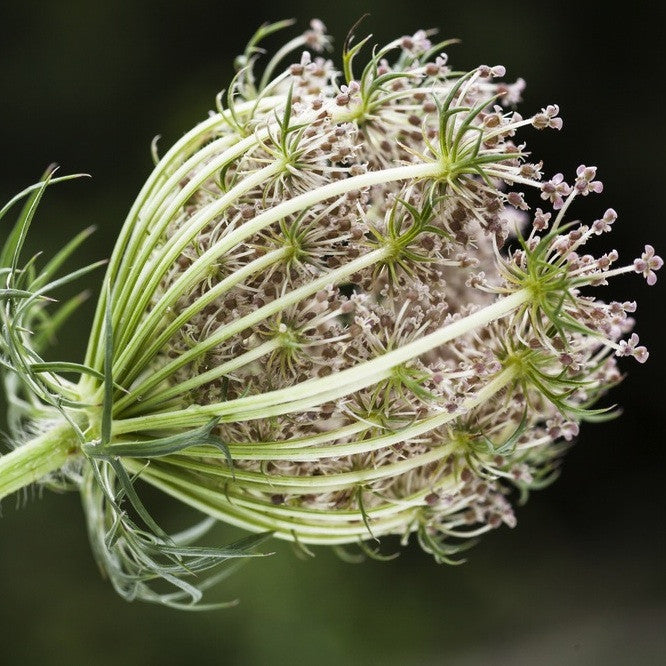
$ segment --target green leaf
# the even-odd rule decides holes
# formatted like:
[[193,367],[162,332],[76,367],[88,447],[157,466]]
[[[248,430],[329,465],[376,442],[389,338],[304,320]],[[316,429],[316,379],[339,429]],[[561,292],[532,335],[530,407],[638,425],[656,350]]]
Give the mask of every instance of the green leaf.
[[107,264],[107,260],[100,260],[76,270],[43,286],[35,295],[40,296],[78,279],[99,268]]
[[[26,188],[17,194],[4,205],[0,211],[0,219],[2,219],[13,206],[19,201],[26,196],[42,187],[42,181],[40,178],[40,181]],[[72,174],[65,176],[58,177],[50,179],[50,185],[82,177],[89,177],[89,174],[79,173],[81,174]]]
[[7,288],[9,289],[0,289],[0,300],[9,300],[19,298],[30,298],[35,295],[32,292],[18,289]]
[[71,372],[79,374],[87,374],[102,380],[104,379],[104,374],[82,364],[71,362],[59,362],[41,362],[28,364],[28,367],[31,372],[39,373],[50,372],[48,373]]
[[111,442],[111,438],[113,399],[113,379],[112,375],[113,361],[113,337],[111,303],[111,294],[110,287],[107,282],[106,295],[104,329],[104,343],[105,347],[104,360],[104,394],[102,414],[101,433],[101,445],[107,445]]
[[257,30],[248,43],[245,50],[245,56],[248,57],[260,51],[257,47],[257,44],[271,34],[289,27],[295,23],[295,19],[287,19],[271,23],[265,23]]
[[84,450],[91,457],[101,458],[116,457],[149,458],[156,458],[176,454],[187,448],[195,446],[210,445],[220,450],[224,454],[231,469],[233,469],[233,461],[228,447],[215,436],[212,432],[220,419],[215,418],[203,426],[189,431],[166,437],[139,441],[110,443],[100,446],[91,445]]
[[[293,39],[280,49],[275,54],[268,63],[262,75],[258,86],[259,98],[271,81],[272,74],[279,63],[290,53],[294,51],[305,43],[305,38],[303,36]],[[285,20],[271,25],[271,32],[273,32],[290,26],[295,22],[292,20]],[[264,32],[264,36],[269,33]]]
[[175,554],[182,556],[193,556],[219,559],[263,557],[271,555],[271,553],[261,553],[253,552],[253,549],[270,538],[273,534],[270,532],[262,532],[264,533],[255,534],[244,537],[233,543],[220,547],[202,547],[180,546],[176,545],[172,546],[160,546],[160,552]]
[[528,414],[527,407],[525,407],[520,423],[504,442],[500,443],[496,443],[483,434],[481,434],[482,441],[487,445],[487,449],[489,453],[506,455],[513,452],[519,439],[525,431],[528,425]]
[[134,487],[134,480],[131,479],[127,471],[117,459],[107,460],[113,469],[125,495],[126,495],[132,506],[145,524],[151,531],[155,535],[163,539],[167,537],[166,533],[162,529],[155,521],[152,517],[139,497]]
[[46,188],[50,185],[86,176],[88,174],[74,174],[56,178],[51,177],[56,169],[55,165],[51,165],[46,170],[39,182],[28,187],[13,197],[0,211],[1,220],[13,206],[24,197],[29,196],[21,211],[13,228],[0,251],[0,266],[11,266],[14,273],[18,263],[18,259],[24,243],[29,227]]
[[71,240],[46,264],[37,277],[30,285],[30,290],[37,291],[43,286],[48,283],[49,279],[53,276],[62,265],[95,230],[95,226],[90,226],[78,234]]
[[444,40],[432,45],[430,49],[421,55],[421,61],[426,62],[432,58],[433,56],[438,55],[445,49],[452,45],[456,45],[461,43],[461,40],[456,38],[452,38],[450,39]]
[[35,349],[39,351],[45,347],[47,343],[53,343],[55,336],[58,331],[66,321],[89,296],[90,291],[85,291],[80,293],[63,303],[54,313],[49,316],[41,323],[34,336],[32,342]]
[[49,183],[51,174],[53,170],[49,169],[44,175],[41,182],[41,186],[32,193],[24,205],[19,215],[15,225],[5,243],[0,254],[0,264],[4,266],[10,265],[13,273],[16,271],[19,257],[21,251],[29,228],[37,208],[45,190]]
[[[271,536],[271,532],[250,535],[230,544],[219,547],[187,546],[202,536],[215,521],[207,519],[182,533],[167,536],[155,523],[137,496],[133,486],[137,476],[131,477],[118,461],[98,460],[91,459],[90,467],[85,473],[82,494],[87,516],[96,516],[88,525],[94,554],[101,568],[109,577],[116,590],[128,601],[140,600],[185,610],[210,610],[232,606],[236,602],[202,603],[203,592],[224,579],[250,558],[265,556],[272,553],[257,553],[252,550]],[[125,498],[129,499],[135,511],[149,529],[140,527],[120,505]],[[176,590],[162,592],[164,582]],[[218,571],[202,576],[202,572],[209,572],[214,569]]]

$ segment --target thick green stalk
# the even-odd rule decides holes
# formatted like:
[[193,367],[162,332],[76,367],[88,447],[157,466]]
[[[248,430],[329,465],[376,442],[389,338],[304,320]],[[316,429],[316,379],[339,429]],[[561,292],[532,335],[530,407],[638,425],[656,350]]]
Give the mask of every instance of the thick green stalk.
[[72,426],[63,423],[34,438],[6,455],[0,457],[0,499],[43,478],[47,475],[61,468],[69,458],[77,454],[80,450]]

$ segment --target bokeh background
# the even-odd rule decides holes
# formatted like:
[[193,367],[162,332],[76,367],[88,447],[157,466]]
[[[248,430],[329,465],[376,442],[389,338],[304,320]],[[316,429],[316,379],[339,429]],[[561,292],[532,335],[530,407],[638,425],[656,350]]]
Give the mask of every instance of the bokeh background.
[[[3,501],[0,523],[0,663],[8,665],[207,664],[240,665],[288,664],[484,665],[645,665],[666,663],[666,575],[664,571],[664,377],[666,350],[662,325],[666,276],[652,290],[636,275],[614,283],[612,298],[640,300],[638,333],[653,352],[648,365],[625,364],[631,374],[610,398],[626,408],[620,421],[584,427],[556,485],[536,494],[518,512],[519,526],[487,535],[462,567],[439,566],[413,546],[391,563],[345,564],[323,550],[314,559],[300,560],[287,545],[276,544],[277,555],[247,565],[225,586],[225,597],[242,599],[237,609],[192,615],[121,601],[98,573],[90,554],[77,495],[32,494],[26,502]],[[464,40],[449,53],[457,67],[504,63],[509,79],[522,75],[528,82],[523,109],[527,113],[553,102],[559,103],[566,123],[562,133],[525,133],[535,156],[545,159],[547,172],[573,173],[578,163],[597,164],[606,190],[577,204],[577,213],[590,220],[612,205],[621,214],[611,241],[629,261],[649,242],[666,252],[664,225],[664,70],[662,9],[626,9],[615,15],[598,3],[377,1],[371,0],[231,2],[200,0],[183,2],[62,0],[58,2],[0,2],[0,200],[35,181],[49,162],[60,162],[63,173],[86,171],[94,177],[50,189],[31,236],[31,248],[49,250],[93,222],[99,229],[79,260],[107,257],[128,207],[151,168],[149,141],[159,132],[164,148],[208,113],[215,93],[228,85],[232,61],[260,22],[294,16],[302,29],[313,15],[322,18],[336,38],[336,57],[348,28],[365,12],[372,14],[363,25],[380,43],[423,27],[439,27],[442,34]],[[55,357],[80,361],[93,305],[89,305],[62,335]],[[101,275],[89,278],[94,291]]]

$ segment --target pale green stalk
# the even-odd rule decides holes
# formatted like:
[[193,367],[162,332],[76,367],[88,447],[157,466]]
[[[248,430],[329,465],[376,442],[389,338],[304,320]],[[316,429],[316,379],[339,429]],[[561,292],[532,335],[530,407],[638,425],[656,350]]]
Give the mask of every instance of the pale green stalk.
[[[187,177],[194,168],[210,156],[215,158],[201,172],[180,191],[166,211],[162,212],[157,224],[151,227],[153,216],[159,213],[163,199],[151,200],[145,211],[135,205],[127,218],[134,214],[137,224],[129,225],[135,228],[130,239],[136,242],[125,255],[126,262],[120,267],[132,266],[128,276],[120,273],[114,281],[110,266],[108,274],[110,280],[123,286],[120,294],[114,297],[113,312],[113,322],[116,333],[124,331],[127,322],[121,320],[131,296],[141,299],[146,293],[152,293],[149,287],[141,287],[140,276],[148,276],[151,284],[163,276],[169,264],[160,260],[158,270],[151,263],[150,254],[170,221],[187,199],[186,195],[196,191],[195,183],[199,185],[226,165],[259,145],[270,133],[277,123],[273,118],[271,123],[256,130],[252,135],[236,141],[233,146],[218,154],[220,146],[228,140],[225,136],[199,150],[162,184],[158,192],[163,198],[170,192],[179,188],[182,180]],[[180,252],[213,217],[221,212],[235,199],[231,192],[239,196],[247,190],[245,182],[226,194],[222,202],[218,199],[215,203],[205,207],[177,232],[172,240],[170,258],[178,257]],[[255,112],[257,107],[267,106],[283,101],[283,97],[275,98],[267,97],[258,102],[241,104],[234,108],[236,113]],[[286,167],[278,161],[260,171],[265,174],[276,173]],[[310,114],[298,119],[302,123],[314,122],[317,114]],[[164,172],[166,165],[162,160],[151,176]],[[335,121],[339,123],[348,112],[337,112]],[[99,348],[96,362],[101,363]],[[136,258],[137,248],[144,249]],[[201,123],[209,131],[209,123]],[[143,312],[138,307],[135,312]]]
[[21,445],[9,453],[0,457],[0,500],[16,491],[42,479],[49,474],[59,470],[67,461],[71,457],[80,453],[79,444],[74,432],[69,424],[61,423]]
[[149,399],[141,401],[137,406],[142,411],[181,395],[200,386],[230,374],[236,370],[245,366],[278,349],[282,343],[278,338],[274,338],[228,361],[204,371],[180,383],[151,396]]
[[[141,471],[143,479],[180,500],[204,512],[251,531],[273,530],[277,537],[294,541],[294,528],[298,527],[298,540],[308,544],[349,542],[350,537],[367,538],[368,530],[365,521],[371,520],[373,534],[377,536],[390,533],[400,525],[411,524],[404,516],[417,515],[423,503],[424,496],[434,490],[451,490],[461,482],[452,474],[433,481],[432,486],[406,497],[364,510],[329,511],[268,504],[245,493],[241,495],[234,492],[236,482],[245,488],[269,486],[273,492],[302,493],[316,491],[332,491],[402,473],[418,467],[443,460],[460,446],[454,442],[448,442],[421,455],[375,469],[360,470],[307,478],[273,475],[269,476],[240,469],[230,470],[223,465],[213,467],[187,459],[169,460],[169,471],[163,471],[160,465],[141,468],[139,462],[127,460],[128,469],[133,472]],[[365,440],[354,444],[330,447],[330,452],[323,448],[316,449],[320,454],[340,456],[373,451],[381,447],[412,439],[457,419],[459,414],[443,413],[419,422],[386,436]],[[509,367],[495,377],[475,395],[467,399],[461,407],[465,410],[471,410],[488,400],[514,380],[517,369]],[[190,481],[173,468],[203,473],[207,476],[226,478],[230,485],[223,493],[208,489],[204,483]],[[280,458],[280,450],[266,451],[267,456]],[[289,459],[308,460],[307,450],[304,454]]]
[[[176,301],[179,296],[190,291],[205,275],[212,263],[243,240],[291,214],[309,208],[315,204],[351,191],[386,182],[441,176],[442,166],[436,162],[422,164],[411,165],[370,172],[331,183],[317,189],[289,199],[262,213],[225,236],[212,246],[183,273],[160,299],[154,310],[162,313]],[[136,352],[136,346],[141,344],[143,337],[138,340],[122,341],[123,350],[118,358],[114,360],[114,377],[122,377],[126,366],[131,361],[131,355]],[[169,259],[170,264],[165,261],[160,264],[172,265],[178,255],[170,256],[178,247],[174,246],[172,250],[165,252]],[[148,286],[143,300],[148,300],[153,291]],[[140,314],[144,312],[144,308],[137,305],[135,312]],[[331,273],[331,279],[323,285],[336,283]],[[161,272],[159,268],[153,273],[157,276]]]
[[[144,430],[199,426],[216,417],[227,417],[231,420],[242,420],[255,417],[259,414],[282,413],[313,406],[342,396],[390,376],[391,369],[399,365],[508,314],[528,302],[531,295],[529,289],[522,289],[440,329],[371,360],[363,362],[327,377],[309,380],[288,388],[219,403],[191,406],[184,410],[178,410],[113,421],[113,431],[115,435]],[[143,385],[152,383],[152,378]]]
[[327,286],[333,284],[363,268],[367,267],[386,257],[388,253],[387,249],[383,248],[374,251],[342,266],[301,287],[290,292],[258,309],[254,312],[228,325],[222,327],[166,365],[155,372],[116,403],[117,413],[127,404],[134,400],[136,396],[146,392],[169,377],[177,370],[234,335],[259,322],[271,315],[282,311],[286,308],[297,303]]
[[[126,284],[127,288],[136,287],[129,293],[128,300],[131,304],[114,326],[114,334],[117,344],[122,348],[126,346],[128,340],[134,333],[139,321],[144,314],[151,299],[168,269],[173,266],[181,255],[183,250],[191,241],[208,223],[241,197],[283,169],[281,164],[273,163],[239,181],[236,186],[197,213],[188,224],[184,226],[182,232],[174,236],[160,254],[156,266],[146,258],[141,264],[141,272],[135,285]],[[164,295],[150,313],[163,315],[169,304],[173,304],[178,297],[187,291],[184,287],[179,293],[175,286],[183,282],[179,279],[167,293],[171,296],[175,292],[174,296],[170,301]],[[208,270],[211,264],[207,263],[203,270]]]
[[[149,229],[155,209],[149,211],[149,215],[138,215],[156,189],[159,197],[155,200],[161,203],[160,195],[164,196],[167,191],[161,187],[171,164],[192,149],[194,153],[186,164],[196,164],[209,153],[213,156],[220,146],[215,147],[211,144],[202,148],[199,147],[202,140],[211,132],[228,122],[225,118],[231,115],[228,110],[223,113],[215,114],[192,129],[171,147],[151,173],[130,210],[121,231],[110,260],[106,280],[115,283],[124,284],[129,272],[136,268],[135,256],[137,251],[141,246]],[[98,344],[102,337],[104,314],[106,306],[104,290],[98,302],[86,357],[85,364],[94,367],[102,367],[103,347]],[[236,105],[237,112],[245,112],[257,108],[257,101],[252,101]],[[282,100],[282,96],[262,98],[260,108],[265,105],[269,107]],[[178,173],[182,172],[182,178],[190,171],[184,163]],[[115,301],[116,310],[120,305],[120,313],[123,306]]]
[[[307,525],[302,518],[290,521],[273,517],[263,511],[269,508],[268,504],[258,502],[254,503],[248,501],[246,496],[238,496],[230,491],[228,496],[233,502],[220,502],[220,493],[147,467],[141,476],[147,482],[182,502],[229,524],[253,532],[271,531],[274,537],[315,545],[326,545],[343,544],[353,542],[355,536],[358,540],[367,539],[370,535],[363,521],[363,515],[359,511],[346,519],[356,519],[356,524],[351,524],[343,520],[336,524],[327,522],[321,526]],[[396,504],[396,513],[375,519],[371,509],[367,513],[372,520],[373,535],[379,536],[392,533],[418,517],[423,498],[421,493],[414,498],[412,506],[406,509],[400,504]],[[141,466],[135,461],[130,461],[127,469],[137,473]],[[457,484],[453,479],[449,479],[448,484],[452,490]],[[302,531],[308,533],[306,537],[301,537]],[[300,533],[297,538],[295,531],[296,527]]]
[[[317,445],[326,442],[333,441],[355,435],[370,428],[381,427],[380,424],[367,420],[360,420],[352,424],[330,431],[325,431],[316,435],[307,436],[275,441],[250,441],[239,443],[227,443],[229,450],[237,452],[239,458],[246,458],[245,454],[256,453],[260,446],[262,450],[269,449],[273,451],[296,450]],[[218,457],[218,452],[212,452],[207,447],[204,451],[201,447],[192,447],[182,451],[180,455],[203,457]],[[253,458],[250,454],[247,459]]]
[[[287,460],[300,462],[315,461],[329,457],[342,457],[351,455],[368,453],[392,446],[400,442],[414,439],[458,418],[460,414],[443,411],[436,415],[422,419],[389,434],[351,442],[324,446],[309,446],[305,448],[290,449],[284,446],[274,448],[265,443],[255,443],[251,445],[230,445],[229,450],[233,458],[252,460]],[[472,409],[491,397],[499,390],[508,384],[515,376],[515,369],[508,368],[492,380],[477,394],[465,404],[465,409]]]
[[[161,350],[171,337],[177,331],[193,316],[235,286],[242,283],[246,278],[267,268],[285,258],[290,248],[280,248],[261,257],[243,266],[222,280],[200,297],[191,305],[186,308],[157,335],[155,336],[155,332],[160,321],[158,317],[152,324],[152,328],[146,328],[145,333],[147,337],[151,333],[156,337],[151,340],[146,340],[142,346],[138,346],[134,351],[143,353],[138,360],[134,359],[133,367],[129,368],[123,375],[123,381],[128,384],[134,380],[153,357]],[[146,327],[142,323],[142,328]],[[151,318],[152,313],[147,319]]]

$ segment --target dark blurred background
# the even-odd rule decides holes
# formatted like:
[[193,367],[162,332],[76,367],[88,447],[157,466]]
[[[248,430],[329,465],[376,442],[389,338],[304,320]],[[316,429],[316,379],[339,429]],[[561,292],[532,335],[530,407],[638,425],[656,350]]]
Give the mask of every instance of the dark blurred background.
[[[323,550],[305,562],[279,543],[276,556],[248,564],[226,584],[226,597],[242,599],[237,609],[193,615],[121,601],[98,574],[90,553],[77,495],[34,495],[17,509],[12,498],[3,502],[0,523],[0,663],[10,665],[55,664],[185,664],[263,665],[267,664],[514,665],[665,664],[666,578],[664,571],[664,357],[663,313],[665,276],[650,290],[638,275],[614,282],[609,299],[639,299],[638,332],[652,354],[648,364],[624,363],[630,375],[609,399],[624,406],[624,416],[610,424],[587,424],[566,460],[561,479],[518,510],[519,526],[487,535],[462,567],[439,566],[413,546],[391,563],[345,564]],[[46,165],[57,160],[64,173],[86,171],[94,177],[50,189],[31,234],[31,248],[53,249],[91,222],[99,229],[79,261],[108,256],[126,212],[151,168],[149,144],[157,133],[164,149],[207,114],[216,92],[229,84],[232,61],[261,21],[297,17],[300,31],[314,15],[323,19],[336,39],[336,57],[349,27],[366,11],[371,13],[362,30],[372,32],[379,43],[426,26],[464,41],[448,51],[456,68],[504,63],[508,79],[524,76],[528,84],[522,109],[526,115],[553,101],[561,106],[566,125],[561,133],[524,133],[535,156],[546,161],[547,174],[562,170],[570,177],[579,163],[597,164],[606,191],[576,204],[576,213],[590,221],[612,205],[621,216],[609,241],[628,262],[650,241],[664,254],[664,59],[661,9],[610,14],[599,3],[461,2],[338,0],[334,3],[273,0],[240,3],[202,0],[172,3],[154,0],[94,3],[87,1],[0,3],[0,200],[38,179]],[[61,337],[57,357],[80,361],[93,305],[89,305]],[[94,275],[89,285],[96,290],[102,275]]]

